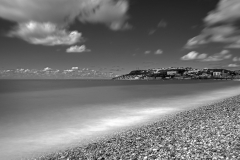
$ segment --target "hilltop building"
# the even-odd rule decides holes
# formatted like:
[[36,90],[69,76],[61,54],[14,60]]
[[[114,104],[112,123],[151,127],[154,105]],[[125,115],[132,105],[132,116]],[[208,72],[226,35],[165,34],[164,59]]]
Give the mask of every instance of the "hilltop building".
[[132,71],[128,74],[113,78],[115,79],[128,80],[138,80],[142,79],[147,80],[168,79],[211,79],[221,78],[219,79],[225,78],[232,79],[238,77],[236,76],[240,74],[240,71],[236,72],[225,69],[210,69],[206,68],[202,69],[194,69],[190,67],[170,67],[166,68],[157,68],[145,70],[136,70]]

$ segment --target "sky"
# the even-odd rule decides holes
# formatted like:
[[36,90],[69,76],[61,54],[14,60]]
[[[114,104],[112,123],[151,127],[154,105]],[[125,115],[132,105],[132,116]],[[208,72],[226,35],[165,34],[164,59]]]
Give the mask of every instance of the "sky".
[[239,69],[240,63],[240,1],[238,0],[35,0],[0,0],[0,69],[14,69],[18,68],[39,69],[47,67],[55,69],[63,69],[75,67],[84,68],[91,68],[96,70],[111,71],[120,74],[126,73],[136,69],[144,69],[168,67],[219,68],[225,68],[233,70]]

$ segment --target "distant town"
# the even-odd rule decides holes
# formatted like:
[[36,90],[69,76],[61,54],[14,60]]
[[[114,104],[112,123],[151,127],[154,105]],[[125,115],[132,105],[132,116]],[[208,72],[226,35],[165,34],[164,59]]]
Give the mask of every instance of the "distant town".
[[10,69],[0,70],[0,79],[107,79],[115,77],[117,75],[111,72],[104,72],[88,68],[85,68],[73,67],[69,69],[62,70],[54,69],[47,67],[43,69],[22,69],[24,68],[18,69]]
[[69,69],[62,70],[54,69],[47,67],[43,69],[12,69],[0,70],[0,79],[101,79],[124,80],[157,80],[164,79],[162,80],[173,79],[230,79],[240,79],[240,70],[233,71],[225,69],[208,69],[210,68],[199,69],[188,67],[176,67],[160,68],[156,68],[144,70],[134,70],[127,74],[122,75],[118,75],[112,72],[105,72],[88,68],[73,67]]
[[113,78],[113,80],[146,80],[175,79],[180,79],[178,80],[185,79],[240,79],[240,70],[232,71],[225,69],[210,69],[206,68],[202,69],[196,69],[189,67],[170,67],[166,68],[162,68],[143,70],[134,70],[127,74],[119,76]]

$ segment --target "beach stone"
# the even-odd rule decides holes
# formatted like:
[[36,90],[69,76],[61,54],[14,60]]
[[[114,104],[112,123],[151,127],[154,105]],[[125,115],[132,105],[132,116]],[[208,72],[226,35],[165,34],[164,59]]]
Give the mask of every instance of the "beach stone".
[[57,159],[72,160],[78,159],[85,160],[106,160],[125,160],[129,159],[133,160],[172,159],[221,159],[231,160],[233,159],[240,160],[240,135],[239,137],[240,129],[240,96],[236,96],[217,103],[208,105],[187,111],[180,112],[175,115],[164,120],[160,120],[156,122],[134,129],[124,132],[102,140],[98,142],[91,143],[85,146],[77,147],[73,149],[47,155],[38,158],[35,160],[59,160]]

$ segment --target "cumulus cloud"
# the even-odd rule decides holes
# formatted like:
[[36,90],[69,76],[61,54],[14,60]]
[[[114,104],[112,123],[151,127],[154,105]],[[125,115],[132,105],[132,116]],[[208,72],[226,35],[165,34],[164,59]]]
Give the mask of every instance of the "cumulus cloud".
[[158,24],[157,27],[163,28],[167,27],[167,22],[165,20],[161,20]]
[[207,57],[207,54],[203,53],[204,54],[199,54],[199,53],[195,51],[191,51],[193,52],[189,52],[186,56],[185,54],[182,58],[181,56],[181,60],[194,60],[199,59],[197,60],[202,59],[203,59]]
[[150,54],[152,52],[148,50],[143,53],[147,54]]
[[148,32],[148,35],[152,35],[156,32],[158,32],[156,31],[160,28],[166,28],[167,26],[167,22],[165,20],[161,20],[154,29],[150,29]]
[[234,56],[233,61],[236,62],[240,61],[240,57],[235,57]]
[[209,13],[209,14],[204,20],[206,27],[201,33],[201,34],[189,40],[185,47],[186,48],[194,48],[204,44],[207,44],[213,42],[226,44],[225,48],[240,48],[240,34],[239,23],[238,23],[240,19],[240,1],[238,0],[221,0],[215,10]]
[[64,24],[69,23],[66,21],[73,21],[79,11],[78,11],[80,6],[82,6],[83,1],[67,0],[69,1],[59,0],[47,0],[49,1],[41,0],[36,1],[28,0],[10,0],[12,1],[6,0],[1,0],[0,3],[0,17],[13,21],[21,23],[27,22],[31,20],[33,20],[39,22],[50,22],[60,24]]
[[224,50],[219,53],[217,53],[204,59],[201,60],[207,62],[212,61],[220,61],[231,58],[232,56],[228,50]]
[[164,52],[160,49],[156,50],[155,52],[151,52],[150,50],[145,51],[144,54],[148,54],[152,53],[156,55],[164,54],[162,53]]
[[239,49],[240,47],[240,38],[239,36],[239,40],[232,44],[226,46],[225,48]]
[[[102,23],[108,24],[110,28],[114,30],[128,29],[132,28],[130,27],[132,26],[125,22],[129,17],[126,14],[127,11],[129,6],[127,0],[120,0],[116,1],[112,0],[96,0],[88,1],[90,0],[85,0],[87,7],[82,8],[82,13],[78,18],[79,20],[83,22]],[[93,5],[92,2],[97,3]]]
[[148,31],[148,35],[150,35],[154,34],[157,30],[156,29],[152,29]]
[[240,67],[240,65],[236,64],[229,64],[228,67],[234,67],[232,68],[236,67]]
[[157,52],[156,50],[154,54],[158,55],[163,53],[164,52],[160,49],[157,50]]
[[86,46],[84,45],[79,46],[75,45],[76,46],[72,46],[66,50],[66,52],[71,53],[77,53],[86,52],[90,52],[91,50],[86,48]]
[[231,56],[232,56],[228,50],[224,50],[219,53],[214,54],[210,56],[207,56],[209,55],[205,53],[201,54],[197,53],[199,52],[193,51],[182,57],[181,56],[181,60],[198,60],[204,62],[219,61],[220,61],[231,58]]
[[210,12],[208,16],[205,19],[206,22],[211,25],[214,24],[221,22],[233,22],[237,20],[239,20],[240,14],[240,4],[239,0],[221,0],[218,5],[217,9],[214,11]]
[[51,71],[53,69],[49,67],[47,67],[42,70],[44,71]]
[[80,68],[78,67],[72,67],[71,71],[72,70],[78,70]]
[[122,30],[128,30],[132,28],[132,27],[129,23],[123,24],[121,23],[123,22],[114,22],[110,24],[110,29],[115,30],[113,31]]
[[0,17],[13,21],[18,22],[27,22],[33,20],[39,22],[50,22],[63,25],[64,24],[69,24],[69,22],[73,22],[77,17],[80,21],[89,22],[97,22],[110,24],[113,22],[124,22],[128,17],[126,13],[128,9],[128,1],[126,0],[76,0],[39,0],[35,1],[29,0],[10,0],[12,1],[6,0],[0,0]]
[[[129,17],[127,16],[127,12],[129,5],[127,0],[62,0],[20,0],[0,0],[0,17],[18,23],[18,25],[12,33],[11,35],[19,37],[31,43],[36,44],[45,44],[45,42],[38,42],[39,38],[39,28],[51,24],[52,28],[55,28],[55,33],[60,32],[60,35],[52,35],[53,33],[52,31],[50,35],[40,39],[55,39],[59,41],[59,38],[64,39],[72,32],[66,31],[70,24],[77,20],[81,21],[83,23],[89,22],[90,23],[102,23],[107,25],[110,29],[115,30],[121,30],[130,29],[131,25],[126,22]],[[34,30],[28,31],[29,27],[28,26],[33,23],[34,22],[36,26]],[[52,42],[49,44],[62,44],[61,42]],[[33,39],[35,39],[34,35],[38,35],[36,36],[37,42],[32,42]],[[26,33],[28,36],[31,32],[31,37],[26,36]],[[36,34],[32,32],[37,32]]]
[[81,39],[81,33],[74,31],[70,32],[65,29],[57,27],[55,24],[49,22],[47,23],[42,23],[30,21],[31,22],[26,23],[22,23],[17,26],[14,30],[9,33],[9,36],[13,36],[21,38],[26,41],[32,44],[38,44],[50,46],[59,45],[71,45],[76,43],[80,41]]

